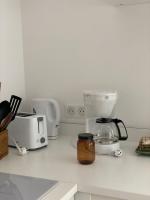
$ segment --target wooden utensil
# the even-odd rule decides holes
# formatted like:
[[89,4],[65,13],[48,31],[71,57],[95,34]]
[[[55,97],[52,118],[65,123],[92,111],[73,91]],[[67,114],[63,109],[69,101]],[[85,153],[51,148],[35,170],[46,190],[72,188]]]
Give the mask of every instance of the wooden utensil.
[[14,116],[14,113],[10,112],[2,121],[0,124],[0,132],[6,129],[9,124],[12,120]]
[[5,131],[1,132],[0,137],[0,159],[1,159],[8,154],[8,134],[7,130],[3,130]]

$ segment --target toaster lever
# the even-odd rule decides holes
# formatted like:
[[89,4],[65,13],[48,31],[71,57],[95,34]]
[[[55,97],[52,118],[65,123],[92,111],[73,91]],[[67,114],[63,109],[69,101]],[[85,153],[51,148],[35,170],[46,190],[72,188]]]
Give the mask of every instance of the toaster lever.
[[33,113],[36,114],[36,110],[37,109],[33,108]]
[[40,133],[40,128],[39,124],[42,120],[43,122],[43,117],[37,117],[38,127],[38,133]]

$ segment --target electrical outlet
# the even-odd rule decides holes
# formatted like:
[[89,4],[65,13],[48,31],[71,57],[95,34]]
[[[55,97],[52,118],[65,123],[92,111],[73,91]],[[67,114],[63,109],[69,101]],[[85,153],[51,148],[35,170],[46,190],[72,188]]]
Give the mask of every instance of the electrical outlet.
[[77,107],[77,113],[79,117],[85,117],[85,106],[80,105],[78,106]]
[[86,114],[85,113],[85,109],[84,105],[80,104],[67,104],[65,105],[64,106],[64,117],[62,121],[62,122],[67,123],[77,123],[82,124],[80,123],[84,124],[85,122],[85,118]]
[[65,109],[65,116],[68,118],[77,118],[75,119],[80,118],[84,118],[85,116],[85,107],[83,105],[69,104],[67,105],[66,105],[64,109]]
[[76,111],[76,106],[74,105],[67,105],[65,108],[66,115],[69,117],[75,117]]

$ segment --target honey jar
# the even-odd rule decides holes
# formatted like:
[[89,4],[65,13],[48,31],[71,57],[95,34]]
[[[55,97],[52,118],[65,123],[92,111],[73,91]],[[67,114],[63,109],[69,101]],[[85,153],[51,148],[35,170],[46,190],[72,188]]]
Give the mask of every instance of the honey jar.
[[81,133],[78,135],[77,148],[77,161],[78,159],[79,163],[84,164],[90,164],[94,162],[95,158],[95,143],[93,139],[93,134],[87,133]]

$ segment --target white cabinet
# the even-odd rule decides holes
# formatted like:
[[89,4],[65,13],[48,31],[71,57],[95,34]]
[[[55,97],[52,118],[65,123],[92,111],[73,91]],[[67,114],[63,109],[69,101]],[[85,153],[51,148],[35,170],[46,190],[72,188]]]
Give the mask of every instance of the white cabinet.
[[124,199],[120,199],[108,197],[104,196],[96,195],[88,193],[77,192],[76,196],[75,194],[75,199],[73,200],[122,200]]

